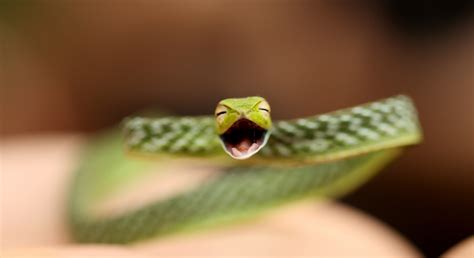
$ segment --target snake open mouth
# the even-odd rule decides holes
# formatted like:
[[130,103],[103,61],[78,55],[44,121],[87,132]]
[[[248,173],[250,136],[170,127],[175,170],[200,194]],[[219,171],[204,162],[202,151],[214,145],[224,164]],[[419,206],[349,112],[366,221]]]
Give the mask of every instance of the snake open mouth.
[[226,152],[230,154],[233,158],[238,159],[244,159],[248,158],[259,151],[264,145],[266,141],[267,130],[261,127],[255,123],[245,118],[241,118],[234,123],[229,129],[220,136]]

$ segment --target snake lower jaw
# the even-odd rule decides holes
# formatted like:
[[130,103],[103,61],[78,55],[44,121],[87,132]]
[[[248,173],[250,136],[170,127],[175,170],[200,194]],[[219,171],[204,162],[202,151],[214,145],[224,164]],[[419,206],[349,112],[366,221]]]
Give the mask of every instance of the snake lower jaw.
[[232,158],[241,160],[249,158],[255,154],[264,146],[269,135],[269,132],[255,123],[245,118],[241,118],[234,123],[229,129],[220,136],[221,141],[224,149],[226,153],[230,155]]

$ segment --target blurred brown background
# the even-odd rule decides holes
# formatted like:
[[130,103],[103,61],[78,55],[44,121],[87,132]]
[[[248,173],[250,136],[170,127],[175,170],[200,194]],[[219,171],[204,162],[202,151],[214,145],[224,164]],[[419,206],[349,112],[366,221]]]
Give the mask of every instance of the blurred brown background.
[[287,118],[317,114],[401,93],[409,94],[416,101],[426,138],[423,144],[414,148],[364,187],[343,200],[364,210],[399,230],[428,256],[437,255],[474,232],[472,199],[474,195],[474,13],[472,1],[447,1],[443,4],[418,1],[205,1],[10,1],[0,3],[0,61],[1,131],[2,137],[24,134],[71,131],[92,132],[115,124],[130,114],[153,106],[179,114],[210,114],[218,100],[225,97],[259,95],[266,97],[271,103],[275,118]]

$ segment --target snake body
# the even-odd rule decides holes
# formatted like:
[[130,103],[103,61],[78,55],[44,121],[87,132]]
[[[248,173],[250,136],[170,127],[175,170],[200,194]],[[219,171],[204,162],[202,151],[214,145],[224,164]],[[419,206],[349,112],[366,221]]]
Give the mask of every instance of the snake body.
[[109,134],[92,143],[86,151],[71,191],[68,210],[73,237],[80,242],[127,243],[178,232],[202,228],[253,216],[278,205],[319,195],[328,196],[338,196],[358,186],[396,157],[403,146],[415,144],[421,141],[422,136],[415,108],[411,100],[405,96],[397,96],[387,99],[322,115],[273,123],[271,134],[265,147],[248,161],[236,161],[225,155],[218,136],[215,131],[214,116],[191,117],[131,118],[124,121],[125,146],[129,153],[153,156],[193,157],[213,161],[218,160],[223,167],[219,175],[188,191],[164,200],[160,200],[138,209],[107,217],[98,217],[91,214],[91,207],[98,205],[104,198],[113,193],[132,178],[137,177],[151,165],[151,161],[123,158],[123,143],[117,134]]

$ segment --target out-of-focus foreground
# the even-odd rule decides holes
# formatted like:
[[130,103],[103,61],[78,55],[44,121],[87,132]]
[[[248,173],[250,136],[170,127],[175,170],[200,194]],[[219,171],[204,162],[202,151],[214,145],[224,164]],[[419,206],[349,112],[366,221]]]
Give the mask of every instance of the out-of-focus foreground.
[[408,1],[320,1],[205,1],[172,2],[132,1],[4,1],[0,6],[0,66],[1,128],[2,138],[45,132],[94,131],[117,123],[125,116],[140,110],[157,107],[179,114],[211,114],[218,99],[231,96],[262,95],[270,101],[276,119],[311,115],[350,106],[400,93],[411,95],[417,104],[425,134],[425,142],[412,150],[361,189],[347,197],[344,201],[373,215],[402,233],[428,256],[435,256],[473,233],[472,210],[474,155],[474,29],[473,6],[470,1],[454,1],[440,5]]

